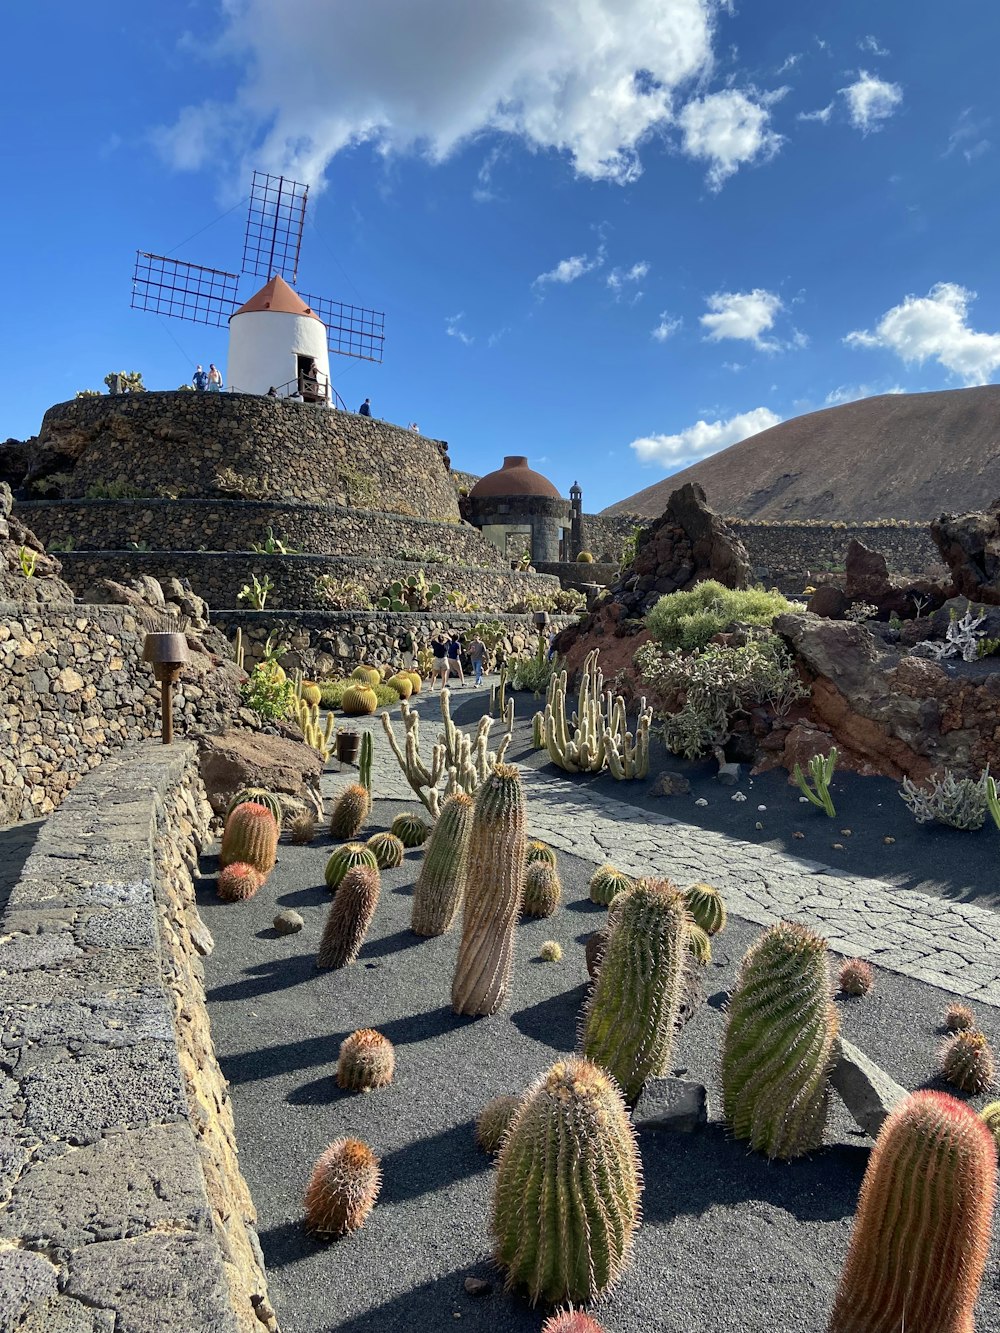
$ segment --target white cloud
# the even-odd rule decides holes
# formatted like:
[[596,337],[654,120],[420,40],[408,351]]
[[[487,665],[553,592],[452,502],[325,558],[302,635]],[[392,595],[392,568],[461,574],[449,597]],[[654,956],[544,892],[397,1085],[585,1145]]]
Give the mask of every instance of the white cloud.
[[906,363],[921,364],[931,358],[969,385],[986,384],[1000,365],[1000,333],[984,333],[973,330],[967,322],[969,303],[976,299],[976,293],[954,283],[937,283],[925,297],[908,296],[884,315],[874,331],[853,331],[844,340],[848,346],[859,348],[883,348],[893,351]]
[[464,318],[464,312],[459,312],[457,315],[445,317],[445,329],[447,336],[455,338],[465,345],[472,345],[475,341],[474,337],[465,332],[460,326],[461,322]]
[[[614,295],[616,301],[621,301],[625,288],[630,284],[635,286],[646,277],[650,269],[650,262],[642,260],[636,263],[627,269],[616,267],[608,275],[606,281],[608,287]],[[630,304],[635,304],[643,295],[642,290],[635,290],[632,295]]]
[[832,115],[834,104],[831,102],[824,107],[810,112],[798,112],[796,119],[803,122],[817,122],[825,124],[828,123]]
[[972,115],[972,108],[966,108],[960,115],[953,130],[950,135],[944,157],[960,152],[969,164],[989,151],[992,146],[991,142],[984,133],[990,123],[990,118],[977,122]]
[[767,339],[762,336],[772,328],[777,314],[784,308],[778,295],[762,289],[754,289],[750,292],[738,293],[726,292],[713,294],[705,299],[710,312],[700,317],[701,324],[707,331],[707,340],[716,342],[726,339],[743,340],[751,343],[760,350],[774,351],[779,349],[780,343],[775,339]]
[[795,68],[802,59],[802,52],[788,54],[783,62],[776,72],[778,76]]
[[633,440],[630,445],[642,463],[659,463],[666,467],[675,468],[714,454],[729,446],[780,423],[783,419],[765,407],[759,407],[750,411],[736,415],[725,421],[719,420],[708,422],[702,420],[674,435],[654,435]]
[[826,396],[824,402],[826,406],[836,406],[874,396],[903,394],[907,391],[901,386],[897,385],[887,388],[882,388],[866,384],[841,385],[829,392]]
[[223,0],[221,32],[202,51],[237,70],[238,84],[231,100],[186,107],[158,142],[170,162],[185,168],[212,164],[222,157],[237,169],[250,162],[316,184],[335,155],[348,146],[368,141],[384,154],[417,152],[438,163],[483,132],[497,131],[519,137],[531,149],[564,153],[579,176],[625,183],[640,174],[639,149],[652,134],[672,123],[676,91],[711,71],[713,30],[721,0],[420,0],[368,0],[362,5],[324,0]]
[[659,318],[659,322],[651,331],[652,338],[659,342],[665,342],[676,332],[681,328],[683,320],[679,317],[670,317],[667,311],[661,311]]
[[550,270],[537,276],[531,285],[539,288],[552,283],[565,285],[572,283],[593,270],[602,266],[605,260],[605,252],[603,244],[592,259],[586,255],[577,255],[561,260]]
[[890,53],[886,48],[882,47],[874,35],[869,34],[858,41],[858,49],[865,51],[880,57],[888,57]]
[[753,100],[740,90],[727,90],[688,102],[677,117],[683,136],[683,149],[689,156],[709,161],[708,184],[713,191],[720,189],[725,180],[745,164],[768,160],[776,154],[784,140],[769,127],[770,113],[768,105]]
[[866,134],[880,129],[882,123],[896,111],[903,101],[903,93],[900,85],[884,81],[861,69],[856,81],[840,91],[847,101],[849,116],[852,125]]

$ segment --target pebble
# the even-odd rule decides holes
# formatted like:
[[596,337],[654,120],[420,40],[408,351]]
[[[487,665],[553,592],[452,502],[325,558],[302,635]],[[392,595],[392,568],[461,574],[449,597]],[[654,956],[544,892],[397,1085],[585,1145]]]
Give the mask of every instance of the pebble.
[[731,800],[735,802],[745,802],[747,798],[745,794],[741,792],[736,792],[731,796]]
[[303,928],[304,920],[298,912],[290,909],[284,909],[276,914],[273,922],[274,928],[280,935],[288,935],[296,933]]
[[469,1295],[476,1296],[484,1296],[490,1294],[492,1290],[492,1284],[487,1280],[478,1277],[470,1276],[465,1279],[464,1284],[465,1290]]
[[709,803],[707,799],[702,797],[695,800],[694,805],[700,807],[707,807]]

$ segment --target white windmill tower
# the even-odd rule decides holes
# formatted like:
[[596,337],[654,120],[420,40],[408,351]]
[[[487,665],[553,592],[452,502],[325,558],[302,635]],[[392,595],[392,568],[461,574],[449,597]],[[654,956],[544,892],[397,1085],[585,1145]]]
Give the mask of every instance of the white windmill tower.
[[328,401],[329,359],[326,328],[318,316],[280,275],[275,275],[230,317],[227,383],[231,391],[265,394],[272,388],[283,395],[295,389],[306,401]]

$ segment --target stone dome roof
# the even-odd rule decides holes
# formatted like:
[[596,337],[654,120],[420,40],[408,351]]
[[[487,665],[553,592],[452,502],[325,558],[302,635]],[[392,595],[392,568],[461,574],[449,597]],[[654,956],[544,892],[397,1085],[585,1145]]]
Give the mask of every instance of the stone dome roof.
[[562,498],[553,484],[542,475],[528,467],[528,459],[524,456],[506,456],[501,468],[482,477],[469,493],[470,499],[479,499],[509,497],[541,497],[558,500]]

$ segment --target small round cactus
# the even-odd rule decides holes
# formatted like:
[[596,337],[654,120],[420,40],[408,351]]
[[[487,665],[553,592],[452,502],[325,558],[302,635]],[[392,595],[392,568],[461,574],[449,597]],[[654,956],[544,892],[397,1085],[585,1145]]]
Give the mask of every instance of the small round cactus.
[[305,810],[295,815],[291,821],[289,828],[290,839],[293,844],[304,845],[312,842],[316,834],[316,815],[310,810]]
[[949,1032],[956,1032],[974,1029],[975,1025],[975,1020],[972,1010],[963,1004],[953,1004],[945,1012],[944,1025]]
[[386,683],[397,691],[401,699],[409,699],[413,691],[413,683],[408,675],[401,673],[397,673],[389,678]]
[[301,683],[301,694],[304,701],[311,706],[317,706],[321,703],[322,695],[321,688],[317,683],[303,680]]
[[395,1054],[393,1045],[384,1035],[373,1029],[361,1029],[354,1032],[341,1043],[337,1071],[337,1085],[344,1089],[366,1092],[372,1089],[387,1086],[392,1082],[395,1065]]
[[522,910],[525,915],[540,918],[550,917],[557,909],[561,894],[561,887],[558,875],[553,865],[545,861],[529,861],[524,878],[524,893]]
[[998,1148],[1000,1148],[1000,1101],[993,1101],[984,1106],[980,1112],[980,1116],[993,1136]]
[[282,821],[282,807],[280,799],[266,789],[258,787],[247,787],[237,791],[228,802],[225,814],[227,819],[238,805],[250,802],[262,805],[270,811],[280,829]]
[[341,705],[345,716],[361,716],[373,714],[376,710],[378,705],[378,697],[373,687],[362,682],[348,687],[344,692]]
[[377,871],[378,865],[374,852],[362,843],[350,842],[335,850],[328,860],[325,872],[325,881],[328,889],[335,892],[349,871],[359,866],[369,866]]
[[352,783],[338,795],[331,814],[330,833],[335,840],[346,841],[356,838],[371,812],[371,793],[362,783]]
[[684,897],[689,913],[695,922],[710,936],[715,935],[724,928],[727,918],[726,906],[719,891],[707,883],[697,882],[684,891]]
[[532,840],[527,844],[526,859],[529,865],[535,862],[544,862],[554,867],[557,862],[557,857],[553,848],[542,840]]
[[422,679],[419,673],[415,671],[410,671],[403,673],[410,679],[412,686],[412,692],[415,696],[420,693],[422,685]]
[[692,956],[699,965],[706,967],[711,963],[712,956],[711,941],[707,932],[699,925],[691,920],[688,930],[687,942],[689,951]]
[[240,862],[235,862],[221,869],[217,882],[217,894],[223,901],[232,902],[250,899],[254,896],[263,883],[263,877],[253,866]]
[[960,1030],[947,1040],[941,1051],[940,1060],[940,1073],[945,1080],[967,1094],[976,1095],[989,1091],[996,1085],[996,1070],[994,1057],[986,1036],[981,1032],[974,1030]]
[[553,962],[560,962],[563,956],[563,951],[561,946],[557,941],[551,940],[543,942],[540,948],[539,956],[542,961]]
[[379,1160],[364,1142],[352,1138],[338,1138],[327,1148],[316,1162],[305,1196],[306,1229],[319,1234],[336,1237],[355,1231],[362,1226],[371,1211],[380,1189],[381,1179]]
[[368,666],[363,664],[353,670],[351,674],[351,679],[370,686],[374,686],[382,682],[382,673],[378,668]]
[[383,832],[372,835],[367,841],[366,845],[373,853],[380,869],[398,868],[403,862],[405,851],[402,841],[392,833]]
[[591,901],[604,906],[609,906],[616,896],[633,886],[633,880],[615,867],[608,863],[597,868],[590,881],[589,892]]
[[581,550],[576,557],[577,562],[582,563],[593,563],[593,556],[591,552],[585,550]]
[[499,1149],[509,1126],[521,1104],[522,1098],[509,1095],[501,1095],[492,1099],[481,1110],[475,1121],[475,1139],[478,1147],[490,1155],[494,1155]]
[[402,813],[393,820],[391,827],[392,834],[398,838],[406,848],[412,849],[423,845],[430,833],[430,827],[425,820],[414,814]]
[[840,991],[847,995],[855,997],[866,995],[872,988],[874,984],[874,975],[870,966],[861,959],[853,958],[844,962],[840,969],[838,976],[838,983]]
[[570,1309],[553,1314],[542,1326],[541,1333],[605,1333],[604,1327],[597,1322],[583,1311]]

